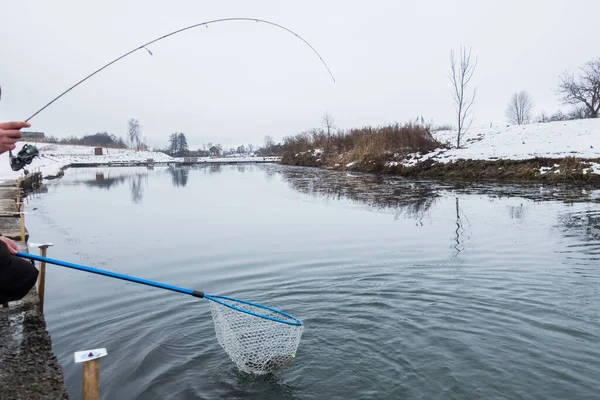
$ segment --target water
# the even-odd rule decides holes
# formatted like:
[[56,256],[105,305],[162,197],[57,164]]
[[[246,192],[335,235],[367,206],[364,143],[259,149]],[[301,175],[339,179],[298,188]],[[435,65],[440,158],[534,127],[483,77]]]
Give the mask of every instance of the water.
[[73,362],[73,352],[105,346],[110,354],[100,362],[103,399],[219,399],[223,398],[290,399],[586,399],[597,398],[600,387],[600,208],[597,191],[532,185],[458,187],[453,185],[271,165],[233,165],[186,168],[70,169],[62,180],[49,182],[47,192],[29,199],[27,221],[31,242],[54,242],[48,254],[52,257],[215,294],[229,295],[282,309],[303,320],[306,327],[293,367],[275,375],[254,377],[239,373],[217,343],[207,300],[52,265],[48,265],[45,313],[55,352],[63,366],[70,396],[81,398],[82,366]]

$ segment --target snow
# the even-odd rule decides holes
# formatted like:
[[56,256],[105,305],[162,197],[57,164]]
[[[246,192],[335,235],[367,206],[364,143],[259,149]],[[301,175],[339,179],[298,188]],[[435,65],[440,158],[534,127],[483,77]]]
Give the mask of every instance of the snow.
[[[152,158],[156,162],[164,162],[175,161],[177,160],[161,152],[147,151],[136,151],[128,149],[123,149],[103,148],[103,155],[94,155],[94,147],[73,145],[62,145],[46,143],[28,143],[35,145],[38,149],[40,154],[40,158],[35,158],[31,164],[25,168],[30,171],[39,171],[44,176],[56,175],[65,166],[74,163],[105,163],[107,164],[117,162],[145,162],[148,158]],[[23,175],[23,170],[17,171],[13,171],[10,167],[8,151],[0,156],[0,181],[14,180]],[[13,155],[16,156],[26,142],[17,142]]]
[[[405,166],[413,166],[428,159],[446,163],[460,159],[488,160],[505,159],[519,160],[538,157],[555,158],[562,158],[570,156],[581,158],[600,158],[600,118],[506,126],[472,126],[461,139],[461,148],[455,148],[456,131],[441,131],[433,132],[434,137],[441,142],[449,145],[448,149],[441,148],[426,154],[415,153],[400,162]],[[161,152],[149,151],[135,151],[127,149],[103,149],[103,155],[94,155],[94,147],[43,143],[33,143],[40,151],[41,158],[36,158],[27,168],[31,171],[40,171],[44,176],[55,175],[65,166],[74,163],[98,163],[107,164],[117,162],[144,162],[151,157],[156,162],[182,162],[183,158],[173,158]],[[202,157],[197,162],[224,162],[279,161],[280,157],[238,157],[234,159],[227,157],[216,158]],[[10,169],[8,152],[0,155],[0,181],[16,179],[23,174],[23,170],[16,172]],[[584,173],[600,174],[600,163],[591,163]],[[555,164],[553,168],[540,168],[540,174],[557,172],[559,165]],[[317,157],[323,155],[323,149],[317,149],[312,152]],[[19,142],[13,154],[17,153],[26,142]],[[397,165],[398,161],[388,161],[389,166]],[[351,162],[345,165],[349,168],[355,163]]]
[[[136,163],[145,162],[149,159],[153,159],[155,163],[178,162],[183,162],[185,158],[174,158],[162,152],[154,151],[138,151],[126,149],[103,148],[103,155],[94,155],[95,147],[89,146],[55,144],[45,143],[28,143],[34,145],[39,149],[40,157],[35,159],[26,169],[32,172],[41,172],[44,177],[53,176],[59,173],[61,168],[74,163],[97,163],[101,164],[122,163]],[[279,161],[280,157],[221,157],[217,158],[205,157],[197,157],[198,162],[214,163],[219,162],[232,162]],[[0,182],[11,180],[24,176],[23,170],[13,171],[10,167],[8,151],[0,156]],[[17,142],[13,155],[16,156],[26,142]]]
[[456,150],[456,130],[450,131],[438,131],[433,133],[434,137],[441,142],[449,144],[452,148],[445,151],[439,151],[423,156],[425,158],[433,158],[441,162],[448,162],[463,159],[485,160],[506,159],[518,160],[538,157],[557,158],[572,156],[582,158],[600,158],[600,119],[584,119],[580,120],[527,124],[523,125],[471,127],[461,140],[461,148]]
[[588,168],[584,169],[583,172],[584,175],[589,173],[596,174],[600,174],[600,163],[591,162],[588,164],[590,164]]

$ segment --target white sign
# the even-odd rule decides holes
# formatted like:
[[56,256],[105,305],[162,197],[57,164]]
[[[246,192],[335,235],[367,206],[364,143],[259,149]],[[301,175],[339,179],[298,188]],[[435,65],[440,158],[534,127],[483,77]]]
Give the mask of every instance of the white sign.
[[103,357],[107,355],[107,351],[105,347],[100,349],[96,349],[76,352],[74,353],[74,357],[75,363],[79,363],[88,361]]
[[44,246],[48,247],[53,246],[54,246],[53,243],[40,243],[28,242],[29,246],[34,247],[39,247],[37,248]]

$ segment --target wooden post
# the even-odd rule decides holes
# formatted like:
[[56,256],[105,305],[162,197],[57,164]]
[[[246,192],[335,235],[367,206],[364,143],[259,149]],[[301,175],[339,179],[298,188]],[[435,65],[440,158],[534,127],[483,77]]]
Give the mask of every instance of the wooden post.
[[[39,299],[39,309],[42,314],[44,310],[45,288],[46,262],[40,260],[40,266],[38,276],[37,288]],[[38,247],[40,250],[40,257],[47,257],[47,248],[54,245],[51,243],[40,243],[42,244],[35,243],[31,243],[31,247]]]
[[93,360],[85,362],[83,369],[83,400],[100,400],[100,359],[98,358]]
[[[43,260],[40,265],[39,273],[38,278],[38,294],[40,303],[39,304],[40,313],[43,314],[44,310],[44,306],[45,284],[45,280],[46,264]],[[44,245],[40,247],[40,254],[42,257],[46,257],[47,251],[47,246]]]
[[17,181],[17,206],[19,206],[21,201],[21,177],[19,177]]
[[74,355],[76,363],[83,363],[83,400],[100,400],[100,358],[106,356],[107,352],[105,348],[99,349],[89,350],[76,352]]
[[25,232],[24,213],[24,206],[21,202],[20,207],[20,225],[21,241],[24,242],[25,242]]

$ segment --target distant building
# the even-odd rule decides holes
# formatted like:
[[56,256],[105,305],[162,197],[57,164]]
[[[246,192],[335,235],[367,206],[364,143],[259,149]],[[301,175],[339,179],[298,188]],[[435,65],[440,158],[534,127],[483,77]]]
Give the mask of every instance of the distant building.
[[209,150],[211,156],[219,156],[221,154],[221,150],[216,146],[212,146]]
[[45,139],[45,134],[42,132],[40,132],[22,131],[22,140],[27,141],[31,141],[35,142],[40,141],[44,141]]
[[193,164],[198,163],[198,157],[184,157],[183,164]]

